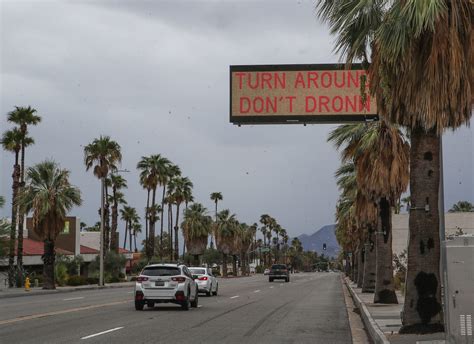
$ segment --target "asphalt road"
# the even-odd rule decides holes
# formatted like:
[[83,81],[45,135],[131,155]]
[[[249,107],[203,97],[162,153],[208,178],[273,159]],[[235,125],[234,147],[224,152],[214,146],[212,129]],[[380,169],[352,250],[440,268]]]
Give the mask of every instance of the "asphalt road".
[[290,284],[278,281],[269,284],[267,276],[257,276],[224,280],[219,278],[219,295],[211,297],[200,295],[199,308],[184,312],[177,305],[165,304],[139,312],[134,310],[132,288],[94,290],[48,295],[30,296],[0,300],[0,343],[84,343],[277,343],[352,343],[349,324],[339,275],[335,273],[300,273],[292,275]]

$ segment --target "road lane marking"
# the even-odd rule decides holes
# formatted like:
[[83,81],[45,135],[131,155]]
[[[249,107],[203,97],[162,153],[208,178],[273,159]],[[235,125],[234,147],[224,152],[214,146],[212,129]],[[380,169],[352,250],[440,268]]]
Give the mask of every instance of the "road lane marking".
[[198,308],[201,308],[202,306],[203,305],[198,305],[197,309]]
[[234,299],[240,297],[237,295],[235,296],[230,297],[230,299]]
[[75,300],[84,299],[84,297],[73,297],[75,298],[71,298],[63,299],[63,301],[70,301]]
[[273,286],[268,287],[271,289],[275,287]]
[[123,304],[133,302],[129,300],[122,301],[107,303],[105,304],[93,305],[69,309],[45,313],[29,315],[19,317],[0,321],[0,325],[2,325],[19,322],[29,320],[58,315],[87,310],[105,307],[107,306],[111,306]]
[[131,292],[127,292],[127,294],[131,294],[135,292],[133,291],[129,291]]
[[260,292],[260,290],[255,290],[254,293],[256,293]]
[[94,334],[87,336],[81,338],[81,340],[92,338],[97,336],[105,334],[119,330],[123,328],[124,327],[118,327],[116,328],[110,329],[105,331]]

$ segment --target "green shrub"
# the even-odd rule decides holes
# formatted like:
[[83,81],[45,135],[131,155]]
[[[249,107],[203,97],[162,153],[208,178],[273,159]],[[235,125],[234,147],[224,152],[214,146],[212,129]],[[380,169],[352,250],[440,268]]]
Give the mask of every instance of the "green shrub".
[[110,276],[112,277],[107,277],[105,280],[106,283],[116,283],[121,282],[121,279],[117,276]]
[[264,266],[260,265],[256,266],[256,270],[255,268],[256,273],[261,274],[264,272]]
[[67,285],[72,286],[77,286],[84,285],[88,284],[87,278],[83,276],[73,275],[75,276],[69,276],[68,280],[67,281]]
[[64,286],[66,283],[68,278],[67,269],[67,265],[61,262],[55,265],[55,275],[56,283],[61,286]]
[[[124,255],[120,254],[111,251],[106,254],[104,261],[104,274],[106,278],[111,278],[113,277],[118,278],[120,274],[126,263],[126,259]],[[94,276],[98,276],[99,270],[99,256],[97,256],[95,260],[90,263],[89,269],[89,273]]]
[[99,278],[95,277],[88,277],[87,279],[86,277],[87,284],[98,284],[99,282]]
[[132,276],[134,277],[131,277],[130,281],[136,281],[137,280],[137,276]]
[[118,274],[118,277],[122,280],[126,278],[125,274],[121,272]]

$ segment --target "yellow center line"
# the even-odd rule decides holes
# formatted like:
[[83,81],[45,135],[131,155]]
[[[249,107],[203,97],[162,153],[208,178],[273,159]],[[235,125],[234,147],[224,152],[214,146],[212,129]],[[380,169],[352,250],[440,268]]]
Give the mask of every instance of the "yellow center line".
[[124,301],[120,301],[102,304],[97,305],[93,305],[75,308],[50,312],[23,316],[11,319],[3,320],[0,321],[0,325],[2,325],[14,323],[29,320],[52,316],[64,314],[81,311],[111,306],[123,304],[131,302],[129,299]]

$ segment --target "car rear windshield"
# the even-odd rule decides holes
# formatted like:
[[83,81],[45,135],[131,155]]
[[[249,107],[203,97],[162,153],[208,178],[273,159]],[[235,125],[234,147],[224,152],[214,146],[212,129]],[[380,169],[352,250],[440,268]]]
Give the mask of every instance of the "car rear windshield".
[[202,275],[206,274],[206,270],[204,269],[190,269],[190,271],[194,274],[198,275]]
[[275,269],[286,269],[286,265],[272,265],[272,267],[270,268]]
[[180,269],[176,267],[147,267],[143,270],[142,275],[151,276],[173,276],[180,275],[181,273]]

